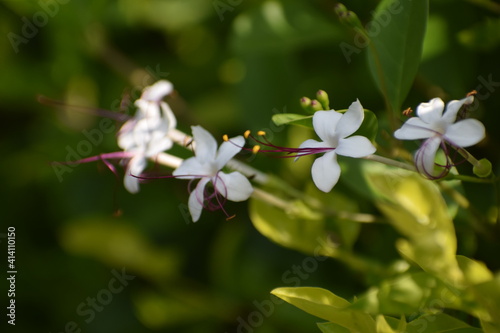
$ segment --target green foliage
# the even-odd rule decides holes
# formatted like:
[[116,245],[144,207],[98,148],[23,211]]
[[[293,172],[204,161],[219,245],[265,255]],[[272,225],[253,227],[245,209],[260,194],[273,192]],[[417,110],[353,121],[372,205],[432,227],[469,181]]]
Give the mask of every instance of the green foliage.
[[309,287],[298,287],[296,288],[279,288],[272,291],[271,293],[306,312],[346,328],[351,332],[360,332],[375,333],[375,321],[367,314],[361,311],[345,310],[350,304],[348,301],[324,289]]
[[380,197],[375,203],[378,207],[387,217],[392,225],[408,239],[398,241],[397,248],[407,258],[421,266],[424,270],[439,274],[442,278],[459,284],[462,277],[455,259],[456,249],[456,239],[452,220],[449,216],[446,204],[436,184],[426,180],[416,173],[402,170],[390,172],[371,171],[367,172],[368,181]]
[[313,255],[319,255],[336,256],[336,252],[334,247],[328,239],[325,223],[323,216],[312,210],[301,201],[290,201],[281,209],[260,200],[251,198],[250,201],[250,218],[253,224],[258,231],[273,241],[281,245]]
[[277,114],[273,115],[272,119],[275,124],[279,126],[289,124],[294,124],[303,126],[309,128],[313,128],[312,121],[312,116],[306,116],[298,114],[284,113],[282,114]]
[[500,19],[496,18],[489,18],[476,24],[472,27],[467,29],[462,30],[458,35],[458,38],[461,43],[472,49],[478,49],[483,51],[487,51],[493,49],[499,45],[500,45],[500,35],[498,32],[500,29]]
[[[402,104],[408,93],[418,71],[427,22],[429,0],[416,1],[408,0],[383,0],[376,8],[372,23],[365,33],[369,36],[370,47],[367,54],[371,73],[392,112],[399,114]],[[372,27],[375,31],[369,31]]]
[[[427,0],[348,1],[339,20],[330,1],[270,0],[257,1],[199,0],[151,1],[6,1],[2,3],[0,30],[3,36],[0,49],[2,130],[0,176],[5,194],[2,209],[4,229],[0,231],[0,243],[6,246],[6,226],[16,226],[16,253],[19,272],[16,285],[17,327],[20,331],[64,331],[66,324],[74,321],[82,332],[170,332],[234,332],[299,333],[312,331],[317,320],[321,332],[426,333],[500,333],[500,253],[497,179],[488,173],[498,171],[499,114],[499,8],[495,1],[433,1],[427,25]],[[250,220],[245,203],[231,203],[224,207],[235,218],[227,222],[220,211],[204,212],[202,222],[191,224],[187,211],[186,185],[166,179],[147,182],[136,196],[122,190],[123,169],[118,165],[116,177],[101,163],[73,166],[59,179],[49,162],[64,161],[72,148],[76,153],[99,127],[99,118],[70,109],[36,104],[36,95],[42,94],[70,104],[130,114],[143,88],[159,78],[173,81],[177,93],[168,98],[182,131],[201,123],[218,137],[269,126],[268,139],[278,141],[312,134],[311,114],[316,110],[347,106],[357,97],[368,110],[358,134],[377,142],[378,154],[409,162],[417,143],[395,144],[392,131],[384,131],[401,110],[440,95],[444,100],[457,99],[476,88],[476,102],[467,115],[484,121],[489,138],[471,150],[472,155],[488,158],[472,171],[458,160],[449,177],[461,180],[435,182],[373,161],[338,157],[343,173],[332,193],[320,193],[310,183],[311,156],[296,162],[242,154],[240,158],[263,170],[272,170],[285,186],[270,189],[273,199],[249,201]],[[75,311],[90,298],[105,301],[113,270],[124,269],[136,278],[89,322]],[[317,288],[278,288],[272,292],[304,312],[277,303],[268,291],[287,284],[283,276],[304,259],[304,254],[319,261],[308,282],[334,291]],[[79,155],[86,157],[116,150],[116,127]],[[320,88],[331,93],[312,96],[302,115],[296,100]],[[149,171],[156,175],[168,175],[171,171],[151,162]],[[347,62],[340,43],[348,43],[356,51]],[[276,125],[301,125],[289,131]],[[387,102],[385,107],[377,94],[377,86]],[[177,147],[185,157],[191,152]],[[10,38],[19,35],[17,46]]]

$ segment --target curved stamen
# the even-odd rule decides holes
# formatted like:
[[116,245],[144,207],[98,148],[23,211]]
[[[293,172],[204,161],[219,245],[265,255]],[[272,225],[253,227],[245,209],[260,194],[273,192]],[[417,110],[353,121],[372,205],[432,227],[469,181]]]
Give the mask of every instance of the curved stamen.
[[[425,140],[422,145],[415,154],[415,164],[417,171],[429,179],[434,180],[443,178],[447,176],[452,167],[456,166],[464,162],[465,160],[458,162],[454,162],[455,158],[451,157],[451,153],[449,147],[453,148],[455,151],[455,157],[460,147],[452,142],[442,133],[436,130],[429,128],[421,126],[410,124],[405,124],[408,126],[428,131],[433,134],[430,138]],[[444,168],[440,173],[436,175],[433,170],[426,170],[424,164],[425,158],[425,154],[427,147],[430,143],[429,139],[430,140],[435,137],[439,137],[441,141],[440,143],[440,147],[443,152],[445,156],[446,161],[444,165],[434,162],[434,165],[438,166]]]
[[[189,178],[188,189],[188,193],[190,194],[194,191],[196,187],[194,183],[196,180],[204,178],[210,178],[211,187],[205,187],[201,196],[197,193],[195,194],[197,201],[201,204],[203,208],[212,211],[220,210],[227,216],[226,220],[232,219],[236,215],[230,215],[224,208],[227,201],[227,195],[228,191],[226,186],[219,174],[222,171],[218,171],[215,176],[203,175],[168,175],[154,176],[130,175],[141,180],[145,180],[169,178]],[[224,189],[223,193],[217,190],[217,184],[221,183]]]
[[[242,149],[242,150],[251,151],[255,154],[259,152],[266,153],[284,153],[287,155],[279,156],[272,156],[278,158],[296,158],[308,155],[318,154],[327,152],[336,149],[332,147],[310,147],[294,148],[278,146],[274,144],[268,140],[264,131],[258,131],[257,135],[262,137],[262,139],[257,138],[251,134],[250,130],[246,130],[244,134],[244,138],[250,138],[258,144],[250,148],[238,145],[229,139],[227,135],[223,136],[224,141],[230,142],[234,145]],[[269,147],[274,149],[262,149],[261,146]]]
[[86,113],[97,116],[109,118],[123,123],[132,117],[131,116],[121,113],[114,112],[109,110],[97,108],[93,108],[68,104],[64,102],[58,100],[52,99],[42,95],[37,96],[37,101],[42,104],[54,107],[63,108],[70,108]]

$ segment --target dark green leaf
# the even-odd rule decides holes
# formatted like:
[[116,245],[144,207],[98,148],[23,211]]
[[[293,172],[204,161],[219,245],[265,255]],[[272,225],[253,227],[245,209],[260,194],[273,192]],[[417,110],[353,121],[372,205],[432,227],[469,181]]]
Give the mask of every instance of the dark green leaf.
[[368,60],[371,73],[379,89],[385,97],[392,111],[398,113],[416,75],[419,65],[426,28],[428,13],[428,0],[384,0],[378,5],[373,19],[367,26],[367,34],[371,39],[368,55]]

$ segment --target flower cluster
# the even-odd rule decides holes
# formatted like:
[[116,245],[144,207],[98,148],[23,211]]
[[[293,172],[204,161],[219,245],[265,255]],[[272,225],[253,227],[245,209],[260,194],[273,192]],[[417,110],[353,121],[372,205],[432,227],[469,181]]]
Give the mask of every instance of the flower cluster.
[[[322,154],[313,161],[311,172],[313,181],[317,188],[324,192],[330,192],[340,179],[341,169],[336,156],[344,156],[350,158],[367,158],[387,163],[388,159],[375,155],[376,148],[366,136],[356,135],[364,121],[365,112],[359,100],[354,101],[344,113],[333,110],[317,110],[321,104],[328,109],[328,98],[325,91],[318,95],[327,103],[316,103],[312,120],[312,126],[320,140],[306,139],[298,148],[282,147],[275,145],[265,138],[265,132],[258,133],[263,139],[254,138],[248,130],[244,136],[238,136],[230,139],[224,135],[224,141],[219,148],[214,137],[201,126],[192,126],[192,138],[184,134],[176,129],[177,121],[170,107],[163,99],[173,92],[173,85],[164,79],[145,89],[139,99],[134,102],[138,112],[123,123],[117,135],[117,142],[122,151],[84,159],[77,162],[86,162],[102,160],[114,171],[114,167],[106,160],[118,158],[125,167],[124,186],[131,193],[138,193],[140,180],[147,177],[141,176],[146,168],[149,160],[172,167],[172,175],[157,178],[174,178],[190,180],[188,187],[190,193],[188,206],[193,221],[198,221],[204,208],[211,210],[221,209],[227,217],[232,218],[223,207],[227,200],[238,202],[247,200],[255,190],[247,178],[251,174],[235,170],[225,173],[224,169],[242,149],[248,149],[254,152],[275,153],[284,153],[284,157],[292,157],[297,160],[304,156]],[[417,116],[409,119],[394,134],[395,138],[402,140],[426,139],[415,154],[415,166],[417,171],[429,178],[436,179],[446,174],[451,163],[447,163],[443,172],[436,171],[436,155],[440,147],[447,154],[450,147],[465,155],[463,148],[476,144],[484,138],[485,132],[483,124],[474,119],[457,120],[457,115],[462,106],[471,104],[474,99],[472,95],[461,100],[449,102],[445,109],[443,101],[438,98],[419,105],[416,112]],[[175,143],[190,147],[194,152],[194,156],[184,160],[166,153]],[[259,144],[251,149],[245,147],[245,139],[251,136]],[[261,150],[261,144],[267,148]]]
[[[107,160],[116,159],[121,160],[125,167],[124,186],[130,193],[139,193],[139,184],[141,179],[148,178],[141,175],[146,168],[149,160],[175,168],[173,175],[166,178],[174,178],[195,180],[199,179],[197,186],[191,192],[188,205],[193,221],[197,221],[200,217],[203,207],[211,210],[222,209],[228,218],[230,217],[224,209],[224,205],[227,200],[234,201],[243,201],[248,199],[253,191],[252,185],[244,175],[237,171],[225,174],[221,169],[242,149],[225,141],[218,150],[216,140],[210,133],[200,126],[192,126],[193,139],[189,146],[194,148],[195,156],[184,161],[164,152],[170,149],[178,138],[178,133],[174,134],[177,122],[175,117],[169,105],[162,100],[174,91],[171,81],[161,80],[143,90],[142,95],[134,103],[137,108],[135,115],[124,122],[117,135],[117,142],[122,151],[103,154],[78,161],[75,163],[83,163],[101,160],[114,172],[114,166]],[[244,142],[244,138],[240,136],[231,140],[242,146]],[[207,189],[209,183],[211,188]]]

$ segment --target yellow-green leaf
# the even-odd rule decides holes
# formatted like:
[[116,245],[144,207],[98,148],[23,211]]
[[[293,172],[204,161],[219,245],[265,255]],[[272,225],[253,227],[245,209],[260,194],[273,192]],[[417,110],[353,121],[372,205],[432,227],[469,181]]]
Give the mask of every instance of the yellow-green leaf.
[[349,309],[346,308],[351,304],[348,301],[336,295],[325,289],[312,287],[287,287],[274,289],[271,293],[280,298],[306,312],[313,315],[344,327],[354,332],[372,333],[376,333],[375,326],[375,322],[371,316],[363,312]]

